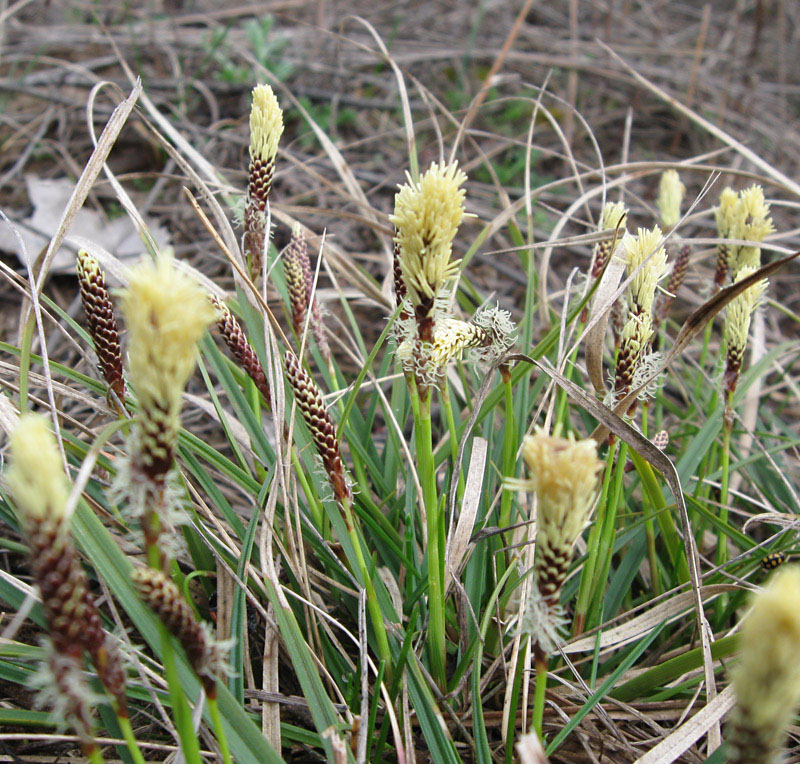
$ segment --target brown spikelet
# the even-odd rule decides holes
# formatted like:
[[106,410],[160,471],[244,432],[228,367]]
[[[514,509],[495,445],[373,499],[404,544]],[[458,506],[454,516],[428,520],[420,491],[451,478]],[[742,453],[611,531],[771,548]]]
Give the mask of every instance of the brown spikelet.
[[[258,180],[253,181],[253,165],[261,163],[256,159],[251,164],[251,174],[250,189],[245,206],[244,223],[245,230],[244,234],[243,245],[251,278],[255,280],[260,275],[263,265],[263,257],[267,233],[265,208],[266,204],[266,196],[261,199],[254,196],[252,190],[255,185],[263,193],[263,183]],[[271,171],[268,182],[271,186]],[[258,177],[262,173],[257,173]],[[267,186],[267,196],[269,187]],[[274,161],[272,165],[274,169]]]
[[652,442],[654,446],[662,451],[666,449],[669,443],[669,434],[667,430],[659,430],[652,438]]
[[666,317],[673,302],[685,278],[691,253],[690,245],[684,243],[680,248],[674,262],[673,268],[667,284],[666,293],[661,293],[658,300],[657,317],[657,321],[663,321]]
[[132,574],[132,581],[142,600],[158,617],[170,633],[178,640],[194,670],[203,683],[207,695],[214,698],[215,690],[215,680],[223,669],[223,658],[218,644],[212,639],[207,625],[198,621],[190,607],[173,581],[161,571],[148,568],[136,568]]
[[311,276],[307,244],[302,232],[295,228],[292,232],[292,236],[289,244],[286,248],[283,257],[284,272],[290,299],[293,326],[297,336],[301,337],[303,333],[309,304],[309,292],[308,283]]
[[123,368],[118,329],[113,306],[105,281],[105,276],[96,259],[85,250],[79,250],[77,258],[77,271],[82,302],[102,373],[109,387],[116,395],[121,403],[125,396],[125,385],[123,377]]
[[269,407],[271,408],[271,398],[268,384],[264,370],[255,352],[247,339],[239,322],[224,303],[214,296],[211,296],[211,301],[217,312],[217,327],[230,352],[244,370],[253,381]]
[[714,291],[718,291],[723,286],[729,270],[729,266],[730,250],[728,245],[720,244],[717,248],[717,257],[714,278]]
[[287,376],[293,391],[299,409],[302,414],[327,473],[336,499],[342,502],[349,502],[351,495],[339,449],[339,444],[334,423],[326,408],[319,388],[302,367],[297,357],[291,351],[287,351],[285,358]]
[[536,583],[541,594],[546,601],[555,600],[566,579],[572,557],[572,547],[541,543],[536,547],[534,564]]
[[98,611],[88,587],[86,576],[70,535],[67,521],[63,516],[52,515],[41,517],[26,517],[25,525],[28,536],[33,575],[40,589],[45,616],[54,649],[58,652],[80,662],[84,648],[90,654],[99,678],[112,696],[121,715],[127,715],[126,680],[122,661],[113,639],[103,631]]
[[292,307],[293,324],[298,337],[302,336],[309,305],[311,312],[310,327],[320,352],[325,360],[330,363],[331,357],[329,345],[324,330],[319,302],[314,295],[314,273],[310,262],[308,246],[302,227],[295,225],[292,231],[291,239],[284,256],[285,269]]

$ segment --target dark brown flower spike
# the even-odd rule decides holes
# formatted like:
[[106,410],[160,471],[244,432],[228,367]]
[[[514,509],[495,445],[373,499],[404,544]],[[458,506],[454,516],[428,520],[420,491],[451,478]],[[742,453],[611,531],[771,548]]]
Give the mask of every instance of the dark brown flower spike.
[[285,364],[288,379],[293,391],[297,405],[306,423],[329,478],[336,499],[341,502],[350,502],[351,492],[340,453],[339,444],[334,423],[324,404],[321,392],[316,384],[303,368],[296,355],[287,349],[285,357]]
[[105,280],[105,276],[96,259],[85,250],[80,249],[77,256],[77,272],[82,302],[99,362],[100,369],[110,389],[117,397],[120,403],[124,402],[126,389],[123,374],[123,367],[118,328],[113,305]]

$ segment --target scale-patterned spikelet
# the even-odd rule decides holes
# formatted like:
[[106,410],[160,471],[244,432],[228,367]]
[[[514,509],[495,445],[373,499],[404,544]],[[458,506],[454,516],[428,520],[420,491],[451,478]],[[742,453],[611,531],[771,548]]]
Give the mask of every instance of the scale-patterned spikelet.
[[80,663],[84,648],[90,653],[99,677],[114,698],[120,714],[126,714],[125,677],[124,668],[115,644],[102,628],[99,615],[88,587],[85,573],[70,535],[70,517],[65,513],[69,489],[55,441],[42,417],[28,414],[21,418],[12,435],[10,446],[12,465],[6,474],[6,479],[24,527],[30,554],[33,576],[40,589],[43,608],[53,649],[58,653]]
[[666,250],[661,244],[662,236],[660,227],[656,226],[651,230],[639,229],[636,237],[626,233],[623,243],[627,260],[626,266],[627,276],[634,275],[626,293],[628,309],[626,320],[621,333],[615,376],[615,392],[621,396],[631,387],[637,368],[648,347],[653,334],[653,310],[656,288],[666,269]]
[[189,277],[176,269],[170,256],[162,254],[154,261],[145,259],[130,271],[128,287],[121,291],[123,309],[128,329],[129,361],[130,378],[137,395],[139,406],[138,429],[138,452],[135,456],[135,467],[152,479],[162,479],[171,467],[176,444],[183,390],[194,368],[196,355],[196,344],[208,326],[216,318],[214,309],[202,288]]
[[245,227],[244,246],[248,259],[252,276],[257,276],[261,271],[266,240],[266,205],[271,191],[278,145],[284,128],[282,111],[274,94],[269,85],[264,84],[254,87],[250,117],[250,159],[248,177],[248,191],[245,210]]
[[627,210],[623,202],[608,202],[604,207],[602,213],[598,230],[603,231],[610,229],[617,231],[613,239],[606,239],[598,243],[595,247],[593,262],[590,276],[594,280],[600,277],[612,253],[616,241],[625,231],[625,221],[627,214]]
[[150,568],[136,568],[132,574],[132,581],[142,600],[158,617],[170,633],[178,640],[195,672],[202,681],[207,695],[215,697],[215,681],[226,671],[223,647],[213,639],[207,623],[198,621],[189,605],[174,582],[161,571]]
[[300,228],[294,227],[289,245],[284,250],[283,261],[284,273],[290,300],[293,327],[298,337],[302,336],[309,306],[309,292],[308,283],[312,278],[307,242]]
[[[752,315],[758,306],[767,286],[767,280],[761,280],[741,293],[727,305],[723,335],[725,340],[726,356],[726,367],[724,375],[726,389],[730,394],[735,391],[745,352]],[[751,275],[758,269],[745,266],[738,271],[737,282]]]
[[442,368],[452,359],[456,357],[465,349],[483,347],[491,343],[491,337],[487,331],[479,326],[455,318],[445,317],[436,322],[431,352],[431,363],[438,368]]
[[571,436],[567,438],[550,436],[538,427],[534,435],[525,437],[522,451],[529,477],[522,485],[535,492],[537,499],[537,522],[534,576],[521,626],[522,630],[532,635],[546,653],[552,651],[562,617],[558,596],[567,574],[575,542],[588,523],[595,499],[597,476],[603,465],[597,457],[597,443],[591,439],[577,441]]
[[233,356],[255,384],[267,403],[271,408],[271,397],[265,373],[257,355],[248,341],[239,322],[224,303],[212,295],[211,302],[217,313],[217,327],[222,337]]
[[122,402],[125,396],[125,384],[123,378],[123,368],[118,329],[113,306],[105,281],[105,276],[96,259],[85,250],[80,249],[77,256],[77,272],[82,302],[102,373],[108,385]]
[[733,685],[737,699],[727,727],[728,761],[732,764],[777,764],[780,760],[785,733],[800,698],[800,662],[797,657],[800,640],[800,570],[795,566],[787,566],[775,574],[765,589],[754,597],[752,609],[742,624],[740,639],[740,662],[733,671]]
[[681,206],[686,189],[676,170],[671,169],[664,172],[661,177],[659,187],[659,193],[656,202],[662,224],[667,229],[673,228],[679,221],[681,216]]
[[352,496],[341,457],[335,424],[325,406],[321,392],[316,384],[302,367],[297,357],[287,349],[285,357],[285,364],[288,379],[293,391],[297,405],[305,421],[324,466],[336,499],[342,502],[349,501]]
[[389,218],[396,228],[395,241],[399,247],[399,263],[403,282],[414,307],[424,305],[430,310],[435,299],[448,281],[457,275],[459,261],[451,261],[452,243],[465,213],[464,204],[465,190],[459,187],[466,181],[466,174],[454,163],[449,165],[433,163],[416,183],[408,176],[408,182],[400,186],[395,198],[394,214]]
[[660,321],[665,319],[674,300],[684,280],[686,275],[691,254],[690,244],[682,244],[674,261],[673,267],[667,285],[666,292],[661,295],[658,301],[657,316]]

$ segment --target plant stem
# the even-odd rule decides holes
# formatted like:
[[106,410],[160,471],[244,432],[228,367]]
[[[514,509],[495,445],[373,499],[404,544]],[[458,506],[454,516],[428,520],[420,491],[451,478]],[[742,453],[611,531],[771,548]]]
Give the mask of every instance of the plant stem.
[[216,737],[220,750],[224,764],[232,764],[232,760],[219,709],[217,698],[207,695],[209,711],[214,728]]
[[440,539],[441,527],[435,472],[435,465],[432,445],[431,400],[430,388],[419,389],[413,380],[411,386],[412,411],[414,416],[416,453],[418,474],[422,489],[427,531],[429,643],[429,653],[431,673],[438,686],[444,689],[446,681],[445,662],[446,657],[443,570]]
[[[723,418],[723,439],[721,459],[721,482],[719,504],[720,508],[719,513],[721,523],[727,524],[728,518],[729,485],[730,477],[730,453],[733,423],[733,413],[732,409],[733,397],[732,392],[727,392],[725,398],[725,408]],[[728,560],[727,549],[727,537],[721,530],[718,534],[716,565],[722,565]]]
[[132,727],[129,717],[117,714],[117,721],[131,757],[136,764],[146,764],[134,733]]
[[535,732],[541,741],[543,738],[542,731],[548,672],[547,659],[538,644],[534,648],[534,659],[536,675],[535,686],[534,703],[532,717],[532,727]]
[[[516,473],[517,431],[514,413],[512,393],[513,389],[511,375],[508,369],[504,366],[500,370],[503,382],[505,401],[505,419],[503,453],[503,478],[513,478]],[[504,529],[511,525],[512,492],[507,490],[502,492],[499,519],[499,528]],[[504,534],[504,540],[507,545],[511,542],[511,534]]]

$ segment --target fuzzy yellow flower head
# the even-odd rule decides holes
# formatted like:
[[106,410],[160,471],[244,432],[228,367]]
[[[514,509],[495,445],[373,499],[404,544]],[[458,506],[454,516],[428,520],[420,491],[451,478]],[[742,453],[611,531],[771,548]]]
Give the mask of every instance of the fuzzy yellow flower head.
[[747,761],[777,762],[785,730],[800,699],[800,662],[797,658],[800,647],[800,568],[790,565],[776,573],[764,590],[754,596],[752,608],[742,624],[740,639],[740,660],[733,672],[733,685],[736,697],[736,705],[732,714],[729,741],[732,762]]
[[26,516],[37,521],[63,517],[69,493],[69,487],[55,439],[44,418],[38,415],[30,414],[21,417],[11,436],[10,443],[11,466],[6,473],[6,480],[17,507]]
[[623,202],[607,202],[603,208],[599,230],[616,229],[620,226],[624,231],[625,220],[627,213],[627,208]]
[[402,185],[396,195],[394,213],[390,219],[396,229],[395,241],[399,248],[399,262],[403,279],[413,304],[419,304],[424,298],[435,298],[447,282],[458,273],[458,261],[451,261],[452,243],[465,212],[464,204],[465,192],[460,186],[466,181],[466,175],[455,163],[448,165],[433,163],[416,183],[408,175],[408,182]]
[[603,464],[597,457],[597,444],[592,438],[576,441],[572,435],[568,438],[547,435],[541,428],[537,428],[535,435],[524,437],[522,453],[529,475],[527,486],[536,493],[538,500],[537,525],[537,545],[544,541],[549,547],[561,550],[571,550],[578,536],[586,526],[593,508],[598,474]]
[[735,237],[749,241],[762,242],[764,238],[775,230],[770,215],[770,206],[766,201],[761,187],[755,184],[740,193],[734,230]]
[[[758,306],[768,284],[767,280],[760,280],[737,296],[727,305],[724,329],[724,336],[728,355],[738,355],[740,362],[746,346],[752,315]],[[741,268],[737,274],[736,281],[739,281],[753,274],[758,269],[746,266]]]
[[662,223],[667,228],[672,228],[679,222],[681,214],[681,206],[685,192],[685,188],[676,170],[667,170],[662,174],[659,186],[659,192],[657,200],[657,205]]
[[667,271],[667,258],[665,249],[662,243],[663,236],[660,228],[656,226],[650,230],[639,228],[637,237],[627,233],[622,242],[626,257],[626,271],[628,276],[635,274],[628,288],[629,303],[634,306],[637,313],[652,314],[654,297],[658,283]]
[[216,319],[216,313],[204,290],[187,275],[177,270],[170,256],[161,254],[155,261],[144,260],[130,270],[128,288],[121,290],[122,306],[128,329],[128,347],[130,378],[138,398],[140,409],[140,422],[143,438],[140,455],[148,468],[153,461],[159,463],[159,472],[166,471],[171,460],[178,427],[182,393],[195,364],[197,342],[210,324]]
[[727,187],[721,192],[719,206],[715,210],[715,218],[718,235],[722,238],[731,238],[731,233],[735,223],[739,198],[736,192],[731,187]]
[[251,159],[258,159],[264,162],[271,162],[276,155],[279,141],[284,131],[283,114],[273,90],[269,85],[261,84],[253,88],[250,118],[250,153]]

